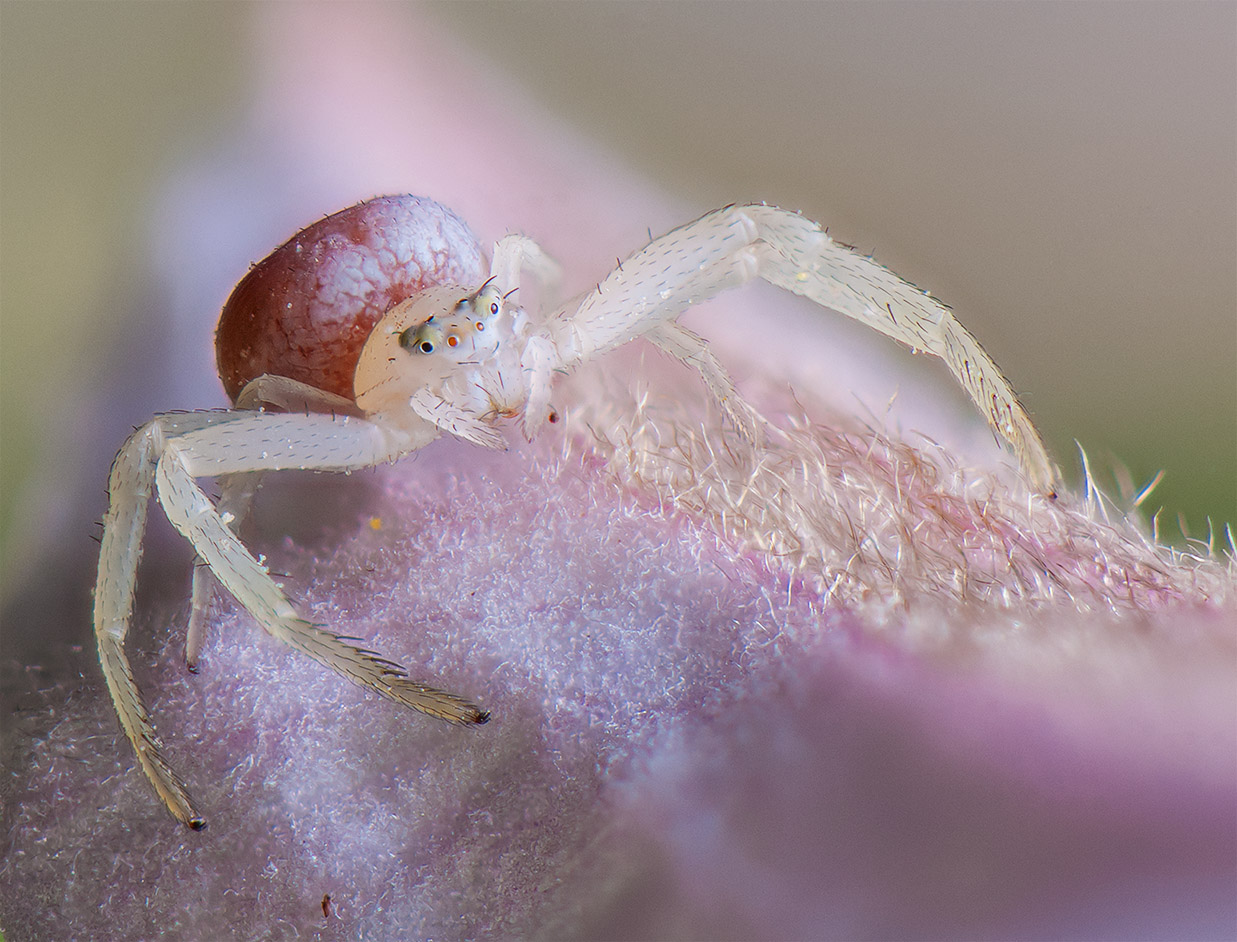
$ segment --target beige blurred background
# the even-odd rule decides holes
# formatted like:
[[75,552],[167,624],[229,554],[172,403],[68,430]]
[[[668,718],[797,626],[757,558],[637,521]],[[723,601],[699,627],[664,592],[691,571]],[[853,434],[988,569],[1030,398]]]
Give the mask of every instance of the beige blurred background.
[[[1138,487],[1163,468],[1166,477],[1148,504],[1164,507],[1162,533],[1176,540],[1179,513],[1196,537],[1237,518],[1237,6],[1230,4],[469,4],[431,6],[431,15],[472,47],[476,61],[510,75],[568,122],[693,206],[759,198],[800,210],[949,303],[1008,372],[1073,482],[1078,480],[1077,438],[1104,485],[1119,461]],[[109,343],[137,300],[129,285],[150,246],[159,189],[184,163],[227,137],[244,116],[255,57],[248,4],[8,3],[0,5],[0,556],[8,572],[46,521],[25,512],[28,494],[56,479],[55,466],[74,461],[74,442],[88,440],[80,406],[118,361]],[[479,139],[476,144],[502,158],[502,140]]]

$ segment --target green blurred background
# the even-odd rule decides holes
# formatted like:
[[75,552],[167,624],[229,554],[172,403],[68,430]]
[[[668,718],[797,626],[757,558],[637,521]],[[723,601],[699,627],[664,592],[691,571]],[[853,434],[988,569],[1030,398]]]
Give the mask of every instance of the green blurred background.
[[[1166,471],[1150,506],[1164,506],[1162,533],[1175,541],[1178,514],[1196,537],[1237,518],[1237,7],[1231,4],[470,4],[429,6],[429,16],[473,47],[476,65],[506,73],[566,120],[683,199],[701,207],[758,198],[801,210],[950,304],[1009,373],[1060,462],[1077,481],[1077,438],[1107,484],[1119,462],[1137,486]],[[32,487],[48,487],[81,431],[78,404],[91,395],[119,320],[126,317],[127,281],[141,266],[159,185],[187,159],[230,133],[245,114],[257,51],[248,26],[255,8],[243,4],[5,3],[0,4],[0,555],[8,574],[42,523],[24,512]],[[501,140],[476,143],[501,156]]]

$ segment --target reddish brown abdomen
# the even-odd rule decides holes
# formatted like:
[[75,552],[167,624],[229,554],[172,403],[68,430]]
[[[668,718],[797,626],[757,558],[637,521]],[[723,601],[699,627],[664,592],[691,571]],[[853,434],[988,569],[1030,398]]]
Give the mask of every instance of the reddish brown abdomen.
[[216,333],[217,362],[223,386],[233,402],[246,383],[265,373],[285,376],[352,399],[354,373],[363,343],[386,310],[424,289],[438,284],[478,285],[482,279],[482,258],[478,242],[465,223],[444,206],[426,198],[403,195],[377,198],[348,208],[306,227],[251,269],[235,288],[222,310]]

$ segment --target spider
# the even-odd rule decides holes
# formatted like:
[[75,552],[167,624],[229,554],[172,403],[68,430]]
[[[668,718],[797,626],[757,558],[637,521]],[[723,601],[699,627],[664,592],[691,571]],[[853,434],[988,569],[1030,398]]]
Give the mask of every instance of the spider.
[[[363,687],[424,713],[465,726],[484,723],[490,714],[466,698],[411,680],[402,667],[306,621],[234,532],[247,510],[260,472],[296,469],[347,471],[398,460],[447,432],[486,448],[502,447],[501,420],[518,417],[528,439],[557,416],[551,405],[552,378],[640,336],[695,370],[736,430],[755,443],[772,427],[743,398],[704,340],[676,322],[687,307],[757,277],[857,320],[903,343],[942,358],[998,434],[1012,447],[1032,485],[1053,496],[1058,476],[1028,415],[996,365],[944,305],[883,267],[836,242],[801,215],[765,205],[730,205],[648,242],[584,295],[545,311],[523,309],[516,293],[522,273],[532,276],[549,296],[558,277],[556,264],[530,239],[512,234],[496,242],[488,267],[468,227],[443,205],[415,196],[388,196],[358,204],[308,226],[250,271],[225,303],[216,337],[219,372],[235,409],[158,415],[128,438],[113,463],[95,593],[94,626],[104,677],[123,729],[143,771],[172,815],[194,830],[206,826],[184,784],[166,761],[124,653],[149,498],[153,487],[169,519],[198,554],[185,656],[192,671],[202,644],[202,626],[215,579],[272,635]],[[194,479],[218,476],[221,496],[214,504]]]

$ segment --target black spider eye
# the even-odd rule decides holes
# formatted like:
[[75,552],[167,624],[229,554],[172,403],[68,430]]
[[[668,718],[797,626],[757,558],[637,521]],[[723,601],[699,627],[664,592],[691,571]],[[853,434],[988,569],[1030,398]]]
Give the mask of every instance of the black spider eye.
[[429,354],[434,352],[434,345],[429,340],[424,340],[419,344],[419,348],[422,353]]
[[490,311],[492,315],[497,315],[499,308],[499,304],[496,302],[492,302],[490,306]]

